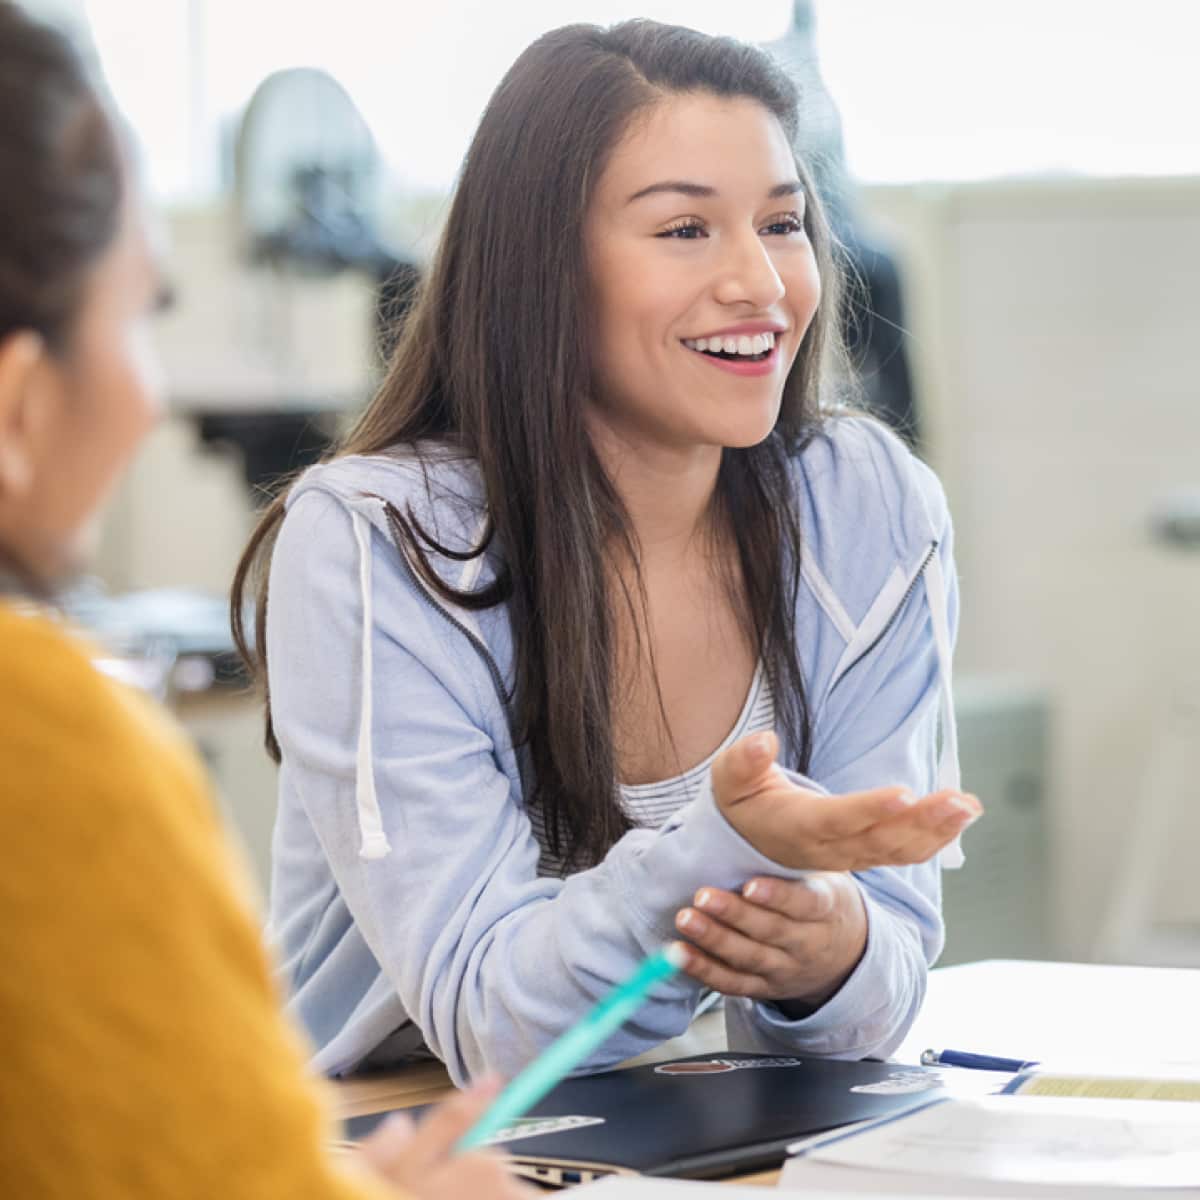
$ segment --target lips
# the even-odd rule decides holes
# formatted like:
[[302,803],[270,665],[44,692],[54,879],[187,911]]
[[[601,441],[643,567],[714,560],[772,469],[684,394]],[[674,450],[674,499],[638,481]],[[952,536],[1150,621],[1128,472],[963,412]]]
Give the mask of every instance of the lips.
[[755,354],[752,342],[750,354],[726,353],[723,348],[724,339],[721,339],[722,349],[716,350],[699,348],[697,343],[702,340],[707,342],[711,339],[686,339],[682,344],[701,361],[725,372],[743,376],[761,376],[773,374],[781,352],[781,347],[775,343]]

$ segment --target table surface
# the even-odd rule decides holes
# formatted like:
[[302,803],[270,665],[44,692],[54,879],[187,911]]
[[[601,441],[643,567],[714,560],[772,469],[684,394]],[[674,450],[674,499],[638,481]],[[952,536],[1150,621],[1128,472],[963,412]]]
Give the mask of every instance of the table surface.
[[[922,1012],[893,1058],[900,1063],[916,1063],[923,1048],[952,1048],[1017,1058],[1085,1062],[1094,1070],[1121,1063],[1200,1068],[1200,1038],[1195,1019],[1200,1010],[1200,970],[994,960],[933,970]],[[427,1063],[335,1084],[335,1115],[344,1118],[441,1100],[452,1090],[441,1063]],[[700,1016],[687,1033],[621,1065],[625,1066],[726,1049],[721,1013]],[[775,1186],[778,1170],[730,1179],[740,1185]]]

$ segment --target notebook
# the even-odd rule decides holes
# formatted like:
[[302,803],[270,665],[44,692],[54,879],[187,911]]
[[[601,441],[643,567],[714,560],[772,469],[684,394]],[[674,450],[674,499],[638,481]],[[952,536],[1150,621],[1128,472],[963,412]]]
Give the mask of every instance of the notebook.
[[[927,1102],[941,1081],[937,1070],[886,1063],[730,1053],[697,1056],[565,1080],[524,1118],[492,1139],[494,1147],[511,1159],[517,1172],[544,1184],[567,1185],[619,1174],[665,1175],[686,1178],[714,1178],[777,1166],[784,1159],[787,1146],[801,1136],[901,1112]],[[387,1113],[347,1121],[346,1136],[360,1141]]]
[[[839,1131],[806,1148],[796,1168],[789,1162],[783,1184],[802,1187],[811,1174],[805,1167],[831,1168],[843,1175],[850,1190],[891,1183],[914,1194],[935,1195],[939,1185],[961,1192],[985,1183],[1018,1195],[1029,1187],[1038,1195],[1109,1195],[1113,1189],[1164,1190],[1200,1196],[1200,1132],[1193,1104],[1159,1100],[1127,1100],[1003,1094],[964,1099],[934,1101],[914,1112],[882,1120],[848,1134]],[[828,1170],[818,1171],[816,1186],[828,1186]]]

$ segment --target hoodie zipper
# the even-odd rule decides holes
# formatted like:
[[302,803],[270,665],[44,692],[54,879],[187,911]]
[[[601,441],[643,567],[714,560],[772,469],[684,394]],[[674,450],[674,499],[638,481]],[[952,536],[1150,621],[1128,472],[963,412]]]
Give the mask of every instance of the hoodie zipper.
[[487,647],[479,637],[443,605],[431,592],[428,585],[411,563],[405,548],[395,508],[385,500],[384,507],[393,542],[398,552],[405,571],[426,603],[465,637],[485,665],[503,709],[511,734],[512,724],[511,699],[498,666]]
[[[428,585],[413,566],[405,549],[394,506],[385,501],[384,508],[393,542],[398,552],[405,572],[413,582],[425,603],[465,637],[487,669],[498,699],[503,707],[511,735],[513,727],[512,721],[511,698],[500,671],[490,651],[480,638],[443,605],[431,592]],[[872,653],[888,633],[907,604],[938,548],[939,543],[934,539],[900,599],[877,636],[841,673],[830,686],[826,694],[830,695],[854,669]]]
[[876,648],[891,629],[910,599],[938,548],[939,543],[935,540],[931,544],[918,568],[914,573],[905,591],[879,632],[869,645],[838,675],[826,692],[826,696],[831,695],[851,671],[867,658]]

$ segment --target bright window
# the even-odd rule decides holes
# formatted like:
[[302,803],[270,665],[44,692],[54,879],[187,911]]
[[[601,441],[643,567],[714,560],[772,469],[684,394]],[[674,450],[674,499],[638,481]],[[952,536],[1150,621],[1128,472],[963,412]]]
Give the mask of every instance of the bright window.
[[1190,0],[871,0],[818,0],[818,37],[824,76],[842,111],[849,165],[857,176],[870,180],[972,179],[1003,175],[1065,172],[1100,175],[1200,174],[1200,72],[1196,67],[1200,30],[1200,4]]
[[725,0],[454,0],[419,3],[414,0],[340,0],[306,7],[291,0],[86,0],[99,52],[114,93],[146,144],[155,184],[166,195],[180,197],[214,191],[237,117],[259,81],[272,70],[301,65],[325,68],[346,87],[364,114],[399,182],[414,188],[444,190],[451,184],[486,100],[510,64],[529,43],[545,31],[575,21],[606,24],[638,15],[761,41],[785,31],[792,10],[789,0],[760,0],[734,5]]
[[[1200,110],[1200,74],[1193,62],[1200,39],[1200,4],[1189,0],[837,0],[816,0],[822,71],[843,114],[850,167],[866,180],[966,179],[1028,173],[1158,174],[1200,172],[1195,116]],[[289,0],[85,0],[109,82],[144,143],[157,191],[171,198],[202,198],[222,188],[238,114],[264,74],[296,64],[324,67],[342,82],[363,111],[399,184],[417,191],[449,187],[486,99],[515,56],[541,32],[572,20],[607,23],[638,14],[764,42],[781,35],[791,18],[790,0],[518,0],[509,4],[488,0],[346,0],[308,7]]]

